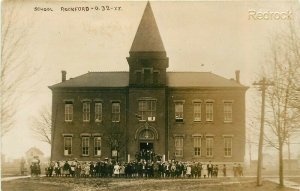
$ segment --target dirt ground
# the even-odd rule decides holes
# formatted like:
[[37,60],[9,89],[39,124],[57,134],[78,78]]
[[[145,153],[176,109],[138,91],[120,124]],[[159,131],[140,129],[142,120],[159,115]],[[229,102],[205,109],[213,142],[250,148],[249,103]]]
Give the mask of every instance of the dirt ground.
[[138,179],[121,179],[109,178],[105,179],[89,178],[67,178],[63,177],[59,178],[53,177],[50,178],[44,177],[41,178],[28,178],[2,182],[2,191],[41,191],[45,190],[50,191],[79,191],[100,190],[123,191],[131,190],[140,191],[152,191],[156,190],[171,191],[183,191],[181,190],[196,191],[200,190],[203,191],[241,191],[239,190],[248,191],[296,191],[288,188],[280,188],[275,184],[264,180],[263,186],[257,187],[254,178],[230,178],[208,179]]

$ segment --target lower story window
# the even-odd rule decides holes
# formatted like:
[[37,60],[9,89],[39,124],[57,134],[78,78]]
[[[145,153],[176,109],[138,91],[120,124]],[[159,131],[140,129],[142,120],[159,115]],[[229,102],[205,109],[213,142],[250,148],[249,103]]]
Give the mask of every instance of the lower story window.
[[214,141],[212,137],[207,137],[206,140],[206,156],[209,157],[213,157],[213,141]]
[[94,155],[97,156],[101,156],[101,137],[95,137],[94,140]]
[[201,137],[194,137],[194,156],[198,156],[197,157],[201,156]]
[[232,155],[232,137],[224,137],[224,156],[227,157],[231,157]]
[[88,156],[89,154],[89,137],[82,137],[82,155],[84,156]]
[[73,154],[72,153],[72,137],[64,137],[64,154],[65,156]]
[[178,157],[182,157],[183,155],[183,137],[175,137],[175,156]]

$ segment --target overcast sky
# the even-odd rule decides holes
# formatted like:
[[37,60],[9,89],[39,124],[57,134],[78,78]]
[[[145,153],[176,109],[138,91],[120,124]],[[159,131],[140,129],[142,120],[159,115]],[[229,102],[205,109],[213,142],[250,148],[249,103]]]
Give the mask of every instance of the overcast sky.
[[[40,148],[46,155],[50,155],[50,147],[33,138],[30,130],[31,118],[37,115],[40,108],[51,103],[51,93],[48,86],[61,82],[61,70],[67,70],[67,78],[74,77],[90,71],[128,71],[128,64],[126,59],[145,7],[146,2],[53,2],[32,2],[28,1],[20,7],[14,24],[18,29],[27,27],[27,35],[23,36],[26,46],[23,50],[30,60],[31,67],[41,67],[25,85],[30,89],[20,92],[20,99],[25,100],[18,110],[18,119],[14,128],[2,139],[2,152],[8,157],[21,157],[32,145]],[[170,61],[168,71],[209,71],[229,79],[235,77],[235,70],[241,70],[241,81],[244,85],[251,86],[252,82],[256,80],[268,52],[269,42],[275,32],[283,29],[289,21],[284,19],[275,20],[269,19],[260,20],[250,16],[248,11],[265,12],[292,12],[292,20],[299,19],[299,1],[197,1],[192,2],[174,1],[163,2],[155,1],[151,4],[166,51]],[[62,7],[66,8],[83,6],[91,9],[87,12],[61,11]],[[101,6],[121,7],[121,11],[95,11],[96,6],[101,10]],[[49,8],[53,10],[49,12],[39,11],[34,11],[34,7]],[[31,88],[37,81],[38,84]]]

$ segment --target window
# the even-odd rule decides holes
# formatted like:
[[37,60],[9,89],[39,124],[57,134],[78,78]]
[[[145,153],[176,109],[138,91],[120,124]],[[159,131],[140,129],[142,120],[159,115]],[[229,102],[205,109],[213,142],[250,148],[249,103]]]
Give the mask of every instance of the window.
[[152,74],[152,69],[148,68],[146,69],[144,69],[144,84],[151,84],[152,82],[151,76]]
[[175,121],[178,122],[183,122],[183,103],[181,102],[176,102],[175,105]]
[[195,122],[200,121],[201,121],[201,103],[197,102],[195,102],[194,105],[194,121],[197,121]]
[[72,137],[64,137],[64,154],[65,156],[73,154],[72,153]]
[[142,82],[142,77],[140,76],[142,76],[140,71],[138,72],[136,72],[136,83],[139,84]]
[[213,121],[213,103],[211,102],[207,102],[206,105],[206,121]]
[[101,156],[101,137],[94,137],[94,155],[97,156]]
[[182,157],[183,155],[183,137],[175,137],[175,156],[178,157]]
[[194,156],[198,156],[197,157],[201,156],[201,137],[197,136],[198,137],[194,137]]
[[232,103],[230,102],[224,102],[224,122],[232,122]]
[[159,80],[159,72],[153,72],[153,82],[154,84],[158,84],[159,82],[158,78]]
[[89,154],[89,137],[82,137],[82,155],[84,156],[88,156]]
[[206,156],[208,157],[212,157],[213,155],[213,138],[211,137],[207,137],[206,140]]
[[156,111],[156,100],[140,100],[139,103],[139,112],[140,120],[142,120],[155,121]]
[[90,121],[90,102],[83,102],[83,121],[86,122]]
[[100,102],[96,102],[95,105],[95,122],[101,122],[102,120],[102,103]]
[[71,102],[66,102],[65,105],[65,121],[68,122],[72,121],[73,119],[73,103]]
[[120,103],[116,102],[115,102],[113,103],[112,104],[112,122],[119,122],[120,120]]
[[231,157],[232,155],[232,137],[224,137],[224,156],[227,157]]

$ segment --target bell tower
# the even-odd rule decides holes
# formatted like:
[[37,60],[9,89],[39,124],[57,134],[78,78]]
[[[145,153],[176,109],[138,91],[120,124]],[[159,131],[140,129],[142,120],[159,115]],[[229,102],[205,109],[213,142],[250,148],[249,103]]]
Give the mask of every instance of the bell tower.
[[127,59],[129,66],[129,85],[132,87],[160,87],[166,85],[166,70],[168,67],[169,62],[169,58],[166,56],[166,52],[158,29],[152,9],[150,3],[148,2],[145,9],[133,42],[129,54],[130,55]]

